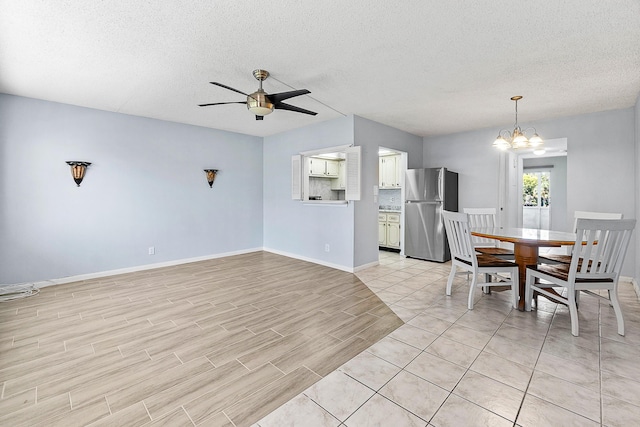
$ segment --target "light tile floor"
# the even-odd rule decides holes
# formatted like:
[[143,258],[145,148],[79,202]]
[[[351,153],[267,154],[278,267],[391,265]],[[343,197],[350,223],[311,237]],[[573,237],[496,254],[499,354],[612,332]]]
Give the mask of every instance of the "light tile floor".
[[464,275],[457,278],[452,297],[445,297],[444,291],[450,264],[439,264],[405,258],[393,252],[381,252],[379,265],[356,274],[403,320],[405,324],[258,422],[259,427],[286,426],[515,426],[637,426],[640,418],[640,304],[631,284],[620,282],[620,292],[626,324],[626,336],[617,336],[614,312],[605,302],[586,296],[580,300],[580,337],[571,336],[568,309],[539,297],[540,307],[532,312],[520,312],[510,307],[508,292],[477,293],[473,311],[466,310],[468,286]]

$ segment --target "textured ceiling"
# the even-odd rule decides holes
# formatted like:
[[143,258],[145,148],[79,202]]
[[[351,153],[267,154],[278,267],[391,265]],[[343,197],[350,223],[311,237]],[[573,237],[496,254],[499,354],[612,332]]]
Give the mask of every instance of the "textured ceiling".
[[[524,0],[462,1],[422,0],[388,1],[354,0],[303,1],[121,0],[87,1],[0,0],[0,92],[261,136],[265,136],[353,113],[424,137],[488,127],[511,127],[514,116],[513,94],[525,96],[519,104],[519,121],[523,126],[529,121],[633,106],[640,89],[640,2],[636,0],[570,0],[554,2]],[[290,99],[288,103],[318,112],[316,117],[280,110],[257,122],[242,104],[198,108],[199,103],[242,101],[244,96],[207,83],[214,80],[250,93],[259,87],[251,72],[260,67],[273,74],[263,85],[268,94],[306,87],[312,94]]]

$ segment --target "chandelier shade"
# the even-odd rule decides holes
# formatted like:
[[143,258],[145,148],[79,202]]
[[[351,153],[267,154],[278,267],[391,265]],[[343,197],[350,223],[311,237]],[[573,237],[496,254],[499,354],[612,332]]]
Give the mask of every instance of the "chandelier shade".
[[518,122],[518,109],[517,104],[519,100],[523,98],[522,96],[512,96],[511,100],[515,101],[515,124],[512,132],[506,129],[500,130],[492,146],[503,151],[511,149],[533,148],[539,152],[544,153],[542,147],[544,143],[542,139],[538,134],[535,128],[531,127],[527,128],[523,131]]

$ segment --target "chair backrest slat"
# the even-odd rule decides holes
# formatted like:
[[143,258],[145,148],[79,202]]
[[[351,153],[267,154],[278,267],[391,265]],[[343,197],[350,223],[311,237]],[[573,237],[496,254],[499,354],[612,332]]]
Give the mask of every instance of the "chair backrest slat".
[[636,223],[636,219],[584,219],[577,219],[576,242],[573,248],[569,276],[578,279],[592,279],[596,280],[611,279],[617,282],[630,240],[631,235]]
[[[468,214],[470,228],[491,228],[496,227],[496,208],[464,208],[462,212]],[[474,236],[472,236],[472,241],[476,247],[497,247],[497,241],[490,239]]]
[[577,230],[577,223],[578,219],[623,219],[623,214],[619,213],[589,212],[591,211],[574,211],[574,226],[572,231],[575,233]]

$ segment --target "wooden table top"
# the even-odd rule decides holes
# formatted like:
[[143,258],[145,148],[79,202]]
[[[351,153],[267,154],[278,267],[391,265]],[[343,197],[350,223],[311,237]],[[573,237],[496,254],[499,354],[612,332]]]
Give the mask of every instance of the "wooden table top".
[[521,244],[525,244],[531,246],[551,246],[574,245],[576,238],[576,234],[574,233],[538,229],[522,228],[496,228],[471,228],[471,234],[480,237],[499,240],[501,241]]

